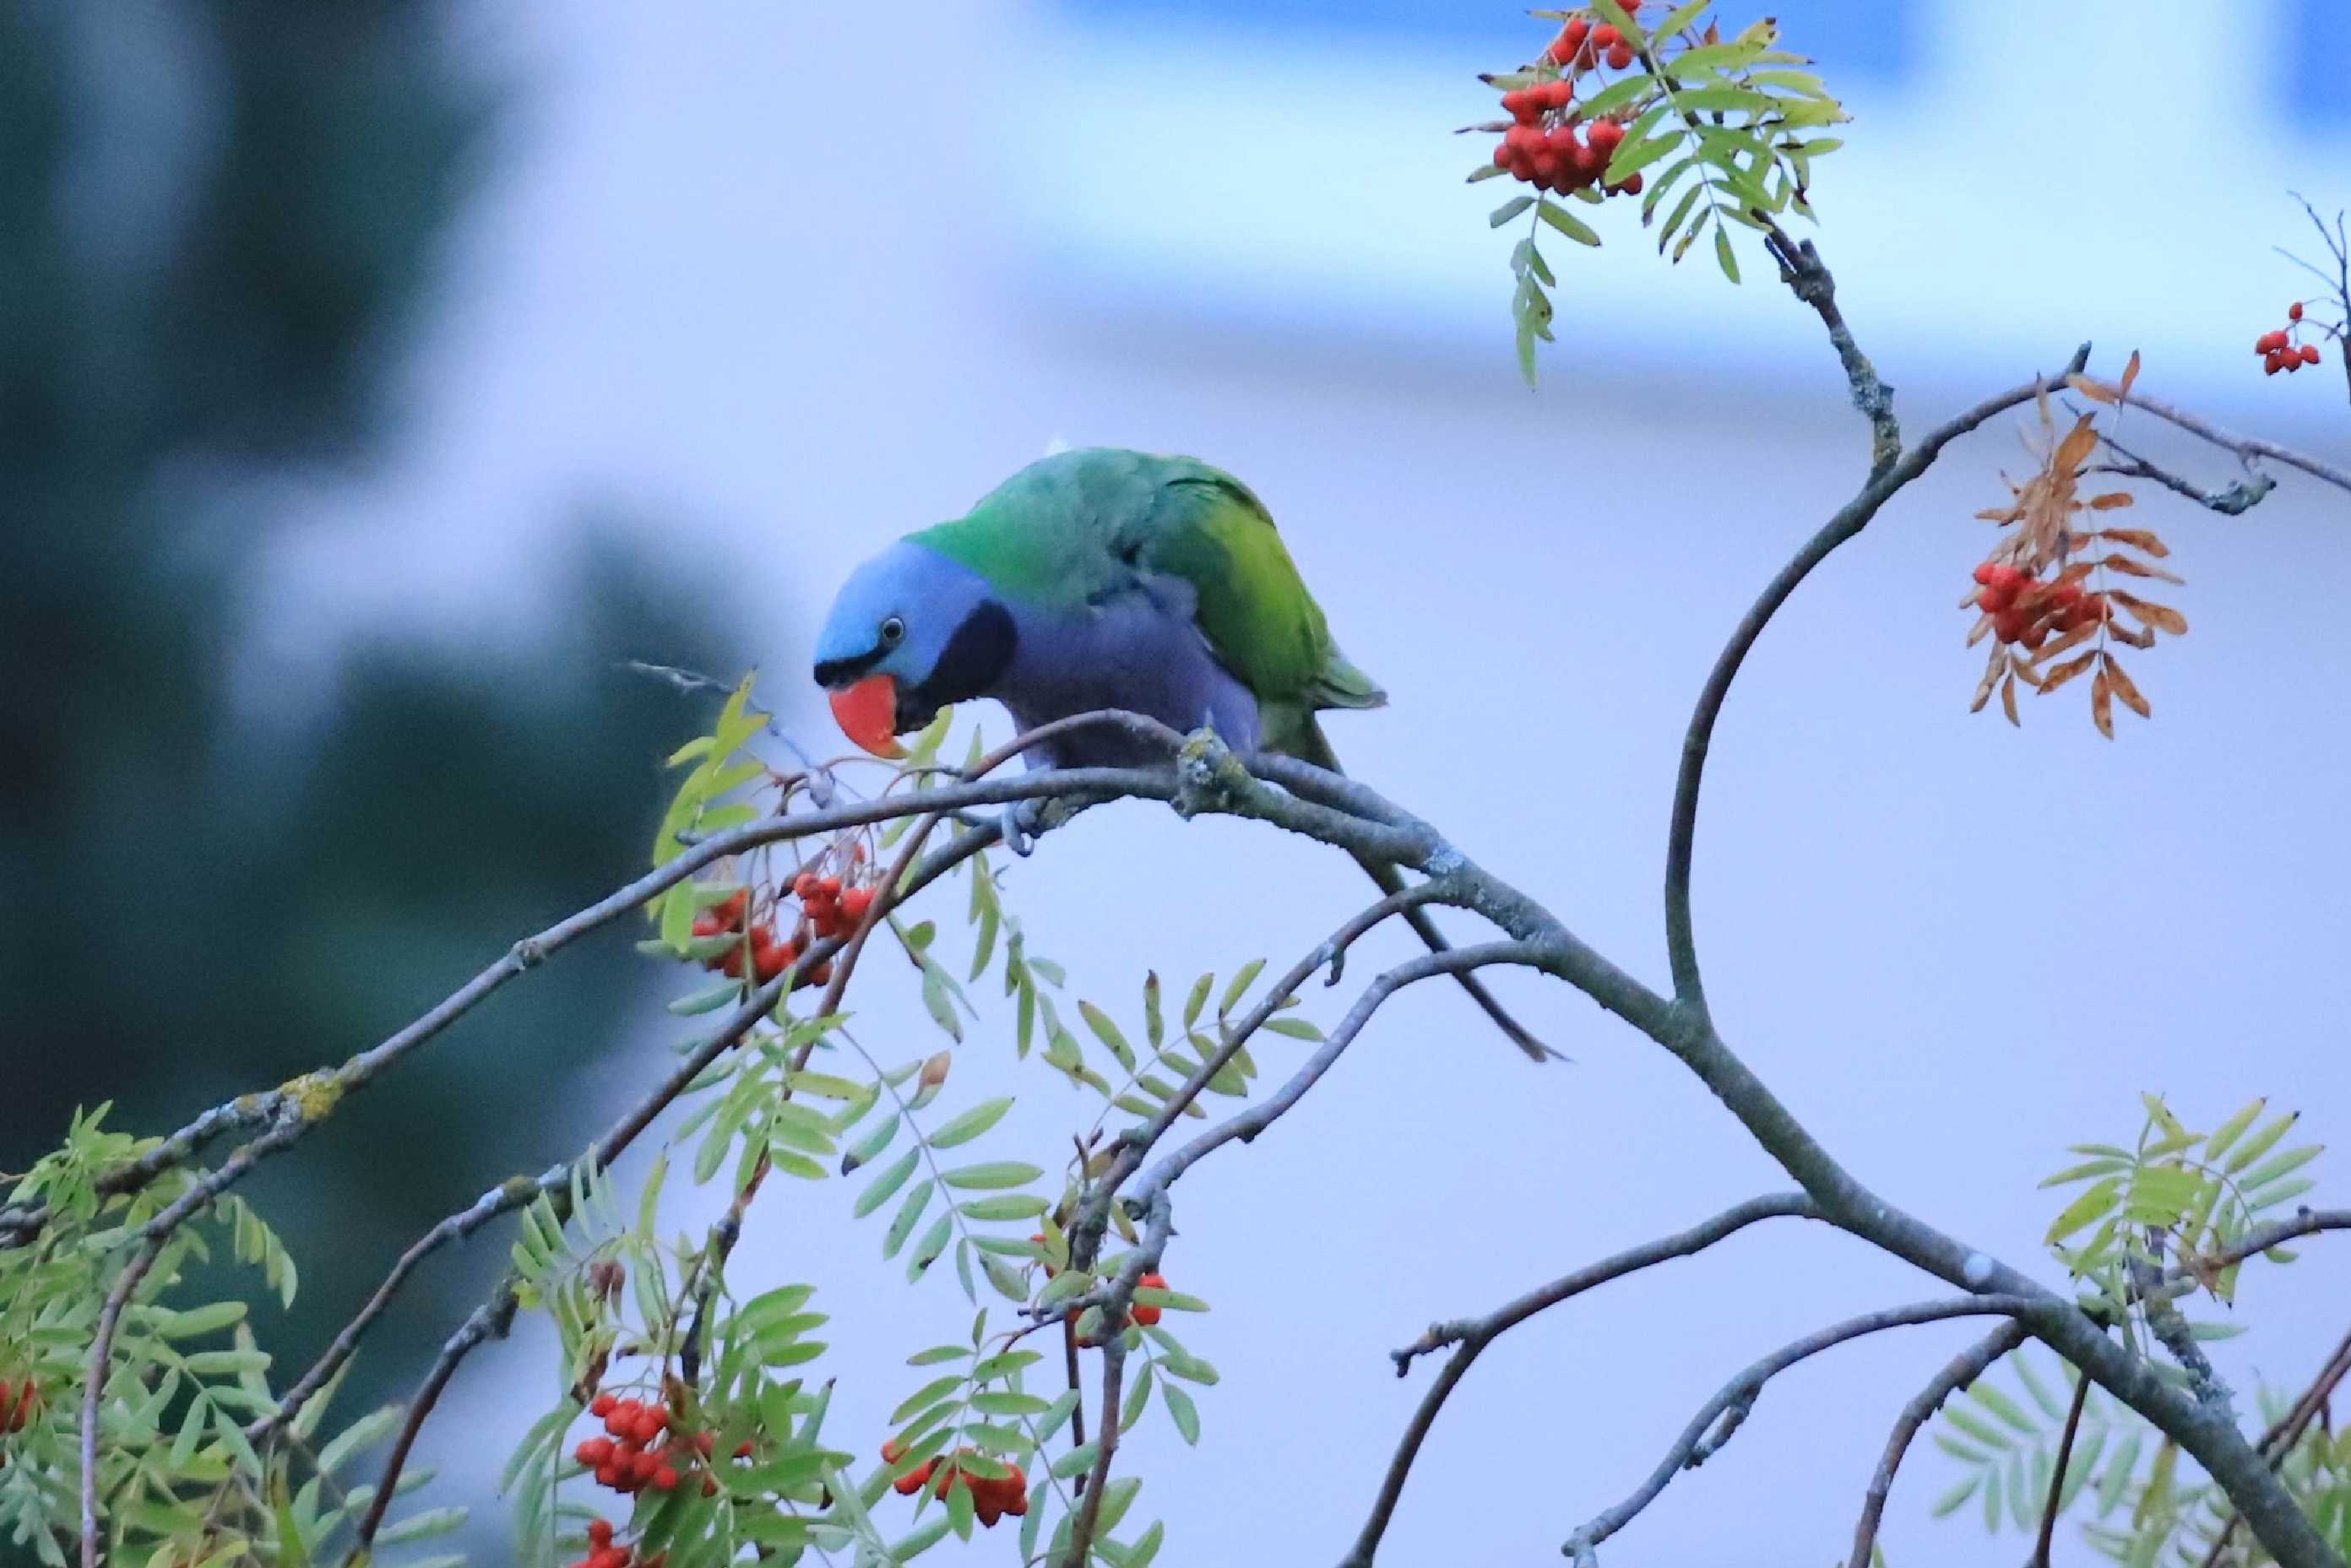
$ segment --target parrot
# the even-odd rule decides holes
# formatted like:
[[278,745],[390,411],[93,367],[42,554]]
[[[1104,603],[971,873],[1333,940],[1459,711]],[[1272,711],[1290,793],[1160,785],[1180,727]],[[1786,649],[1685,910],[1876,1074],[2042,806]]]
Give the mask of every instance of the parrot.
[[[1237,478],[1196,458],[1098,446],[1056,452],[1017,471],[960,517],[909,533],[856,568],[841,587],[818,636],[812,674],[845,736],[877,757],[904,755],[894,737],[925,727],[941,708],[976,698],[999,702],[1022,733],[1060,717],[1109,707],[1138,712],[1186,733],[1206,723],[1239,757],[1265,749],[1339,772],[1318,713],[1384,706],[1387,694],[1341,652],[1261,500]],[[1048,739],[1024,758],[1029,767],[1148,766],[1166,761],[1158,747],[1117,726],[1090,726]],[[1553,1054],[1510,1017],[1472,973],[1458,980],[1513,1043],[1538,1062]],[[1025,851],[1024,824],[1040,820],[1033,800],[1007,811],[1007,841]],[[1404,912],[1414,931],[1437,953],[1448,946],[1424,907]],[[1384,894],[1405,885],[1393,863],[1355,856]]]

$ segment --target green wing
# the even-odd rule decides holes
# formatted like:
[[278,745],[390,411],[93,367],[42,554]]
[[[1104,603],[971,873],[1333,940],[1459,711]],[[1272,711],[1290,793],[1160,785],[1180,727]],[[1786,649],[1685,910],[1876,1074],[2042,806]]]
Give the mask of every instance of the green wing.
[[1340,653],[1264,506],[1238,478],[1195,459],[1098,447],[1060,454],[1029,465],[983,499],[968,516],[916,537],[978,570],[1005,592],[1035,604],[1073,604],[1113,589],[1134,570],[1180,579],[1195,591],[1196,623],[1218,660],[1257,695],[1267,718],[1267,742],[1290,750],[1290,733],[1317,708],[1378,706],[1386,700],[1380,687]]

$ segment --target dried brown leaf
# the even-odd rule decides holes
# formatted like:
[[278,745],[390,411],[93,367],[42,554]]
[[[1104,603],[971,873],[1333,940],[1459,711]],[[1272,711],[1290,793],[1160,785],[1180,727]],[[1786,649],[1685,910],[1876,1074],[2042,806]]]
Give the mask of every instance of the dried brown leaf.
[[2155,644],[2155,633],[2150,631],[2130,627],[2118,619],[2110,619],[2105,625],[2109,637],[2141,650],[2151,649]]
[[1987,614],[1980,616],[1968,633],[1965,645],[1971,647],[1983,640],[1993,629],[1992,618]]
[[2140,371],[2141,360],[2138,350],[2134,350],[2128,361],[2119,382],[2119,395],[2126,399]]
[[1978,518],[2005,524],[2016,520],[2019,514],[2012,507],[2005,508],[1991,508],[1980,510],[1973,515]]
[[2134,504],[2135,498],[2131,494],[2117,491],[2101,494],[2091,497],[2087,505],[2094,510],[2108,510],[2127,507]]
[[2067,385],[2074,392],[2096,402],[2112,405],[2118,401],[2115,392],[2104,385],[2076,371],[2066,376]]
[[2151,717],[2151,711],[2148,703],[2117,661],[2108,654],[2104,668],[2104,673],[2116,696],[2142,718]]
[[2045,669],[2050,661],[2095,636],[2099,629],[2099,623],[2095,622],[2085,622],[2048,643],[2039,653],[2038,656]]
[[2119,553],[2111,553],[2097,564],[2129,576],[2158,580],[2176,584],[2182,584],[2184,580],[2162,569],[2151,567]]
[[2151,629],[2175,635],[2185,635],[2189,626],[2183,615],[2175,609],[2143,600],[2124,591],[2113,590],[2105,597],[2121,605],[2141,622]]
[[2097,438],[2093,425],[2094,416],[2084,413],[2062,441],[2051,457],[2050,467],[2057,475],[2069,476],[2079,473],[2084,462],[2095,449]]
[[1986,704],[2005,664],[2004,652],[1995,644],[1983,674],[1971,698],[1969,711],[1972,713],[1980,711]]
[[2012,727],[2021,727],[2016,701],[2016,679],[2012,672],[2001,685],[2001,702],[2004,714]]
[[2092,689],[2092,712],[2095,725],[2106,738],[2112,739],[2114,736],[2112,721],[2111,687],[2105,670],[2102,667],[2094,678]]
[[2041,675],[2028,660],[2011,653],[2009,663],[2012,675],[2037,690],[2042,683]]
[[2099,658],[2097,650],[2091,650],[2044,672],[2040,685],[2043,695],[2056,690],[2081,674]]
[[2131,528],[2107,528],[2102,530],[2095,537],[2132,547],[2158,559],[2169,556],[2169,549],[2152,530]]

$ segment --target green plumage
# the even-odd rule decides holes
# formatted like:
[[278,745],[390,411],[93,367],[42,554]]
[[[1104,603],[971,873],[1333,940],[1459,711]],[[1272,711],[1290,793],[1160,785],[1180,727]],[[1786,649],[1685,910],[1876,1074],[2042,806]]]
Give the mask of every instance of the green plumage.
[[1196,594],[1195,622],[1217,658],[1258,699],[1265,745],[1320,763],[1330,756],[1311,719],[1319,708],[1381,706],[1385,694],[1340,652],[1263,504],[1234,476],[1194,459],[1103,447],[1068,451],[1029,465],[979,501],[968,515],[915,534],[915,540],[980,572],[1001,591],[1039,606],[1073,606],[1109,591],[1137,572],[1182,580]]
[[[1138,577],[1179,580],[1193,591],[1193,621],[1217,662],[1257,700],[1260,745],[1335,772],[1339,764],[1314,716],[1321,709],[1380,707],[1386,695],[1340,652],[1262,503],[1238,479],[1195,459],[1094,447],[1066,452],[1028,465],[986,497],[965,517],[913,535],[914,541],[979,573],[999,595],[1041,608],[1072,609],[1116,593]],[[1539,1061],[1551,1053],[1511,1019],[1473,974],[1463,971],[1457,979],[1520,1048]],[[1426,908],[1414,907],[1403,916],[1434,952],[1448,950]],[[1357,856],[1376,884],[1392,894],[1405,884],[1395,864]]]

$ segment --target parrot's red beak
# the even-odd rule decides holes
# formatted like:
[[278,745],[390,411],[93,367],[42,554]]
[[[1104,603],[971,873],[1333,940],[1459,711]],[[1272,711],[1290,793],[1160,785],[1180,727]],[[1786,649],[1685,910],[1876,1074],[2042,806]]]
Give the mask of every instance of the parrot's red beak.
[[861,748],[879,758],[893,759],[904,757],[906,752],[894,737],[897,699],[895,681],[887,674],[874,674],[830,694],[831,708],[842,733]]

